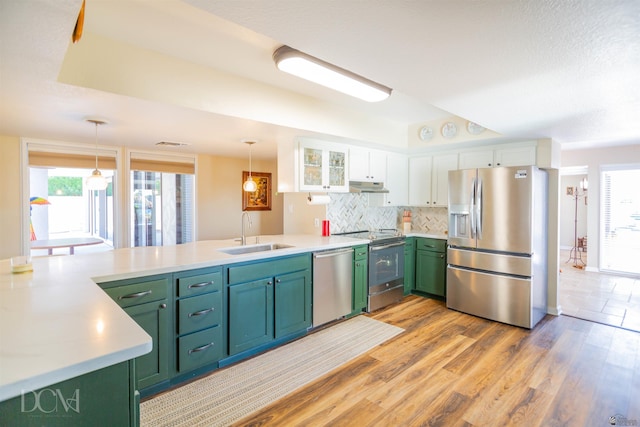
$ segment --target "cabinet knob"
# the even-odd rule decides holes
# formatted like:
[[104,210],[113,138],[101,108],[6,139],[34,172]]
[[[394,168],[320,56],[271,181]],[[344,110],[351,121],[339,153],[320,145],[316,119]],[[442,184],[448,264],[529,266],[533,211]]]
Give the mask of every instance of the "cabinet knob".
[[161,309],[165,309],[167,306],[168,305],[164,303],[160,305],[159,308]]
[[501,164],[502,163],[497,163],[497,166],[500,166]]
[[273,284],[272,281],[267,281],[267,286],[271,286]]
[[276,279],[275,283],[276,282],[277,283],[281,283],[281,279]]
[[490,163],[488,163],[489,168],[491,166],[493,165]]

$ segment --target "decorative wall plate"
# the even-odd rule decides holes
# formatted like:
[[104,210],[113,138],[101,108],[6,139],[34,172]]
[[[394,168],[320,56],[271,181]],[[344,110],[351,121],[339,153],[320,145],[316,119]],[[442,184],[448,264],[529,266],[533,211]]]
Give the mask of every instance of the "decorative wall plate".
[[457,133],[457,126],[452,122],[446,122],[442,127],[441,132],[443,137],[448,138],[454,138]]
[[470,134],[475,135],[482,133],[485,129],[486,128],[476,123],[469,121],[467,123],[467,130]]
[[433,129],[427,126],[424,126],[419,129],[418,134],[420,140],[425,141],[432,139],[433,135]]

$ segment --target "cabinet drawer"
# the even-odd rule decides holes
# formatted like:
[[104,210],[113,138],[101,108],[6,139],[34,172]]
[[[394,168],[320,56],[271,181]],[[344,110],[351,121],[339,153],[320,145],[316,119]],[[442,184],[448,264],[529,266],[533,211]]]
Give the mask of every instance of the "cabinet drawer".
[[169,280],[166,278],[161,279],[103,289],[116,303],[122,307],[127,307],[149,302],[166,299],[168,295]]
[[366,245],[362,245],[358,246],[354,246],[354,260],[358,261],[362,261],[367,259],[368,255],[368,246]]
[[188,298],[182,299],[178,301],[178,334],[185,334],[217,325],[221,324],[222,320],[222,291],[215,292]]
[[310,267],[310,254],[281,258],[277,258],[267,261],[229,268],[228,271],[228,283],[232,284],[248,282],[263,278],[272,277],[281,274],[309,269]]
[[446,252],[447,241],[442,239],[422,238],[418,238],[417,241],[417,250],[425,250],[439,252]]
[[222,291],[222,269],[217,269],[219,270],[211,271],[206,273],[184,277],[177,277],[177,287],[178,297],[182,297],[196,295],[208,292],[217,291]]
[[211,328],[185,336],[178,338],[178,371],[182,372],[191,370],[196,368],[216,361],[221,359],[223,355],[223,343],[222,326],[216,326]]

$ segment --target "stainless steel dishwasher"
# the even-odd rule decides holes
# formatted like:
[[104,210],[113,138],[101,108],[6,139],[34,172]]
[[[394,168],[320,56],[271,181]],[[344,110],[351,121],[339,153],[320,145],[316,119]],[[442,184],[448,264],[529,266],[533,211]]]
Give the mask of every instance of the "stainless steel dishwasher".
[[340,318],[350,313],[352,305],[353,248],[332,250],[313,253],[313,326],[315,327]]

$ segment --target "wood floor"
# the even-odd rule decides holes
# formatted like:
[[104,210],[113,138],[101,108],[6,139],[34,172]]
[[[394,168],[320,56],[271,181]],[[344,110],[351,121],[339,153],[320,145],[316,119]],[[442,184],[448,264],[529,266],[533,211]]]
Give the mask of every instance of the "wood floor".
[[425,426],[430,425],[453,426],[610,426],[610,416],[618,416],[617,425],[640,425],[640,333],[565,316],[548,316],[532,331],[485,320],[446,309],[443,302],[411,296],[401,303],[369,315],[374,318],[404,328],[405,332],[300,390],[235,425],[248,426]]

